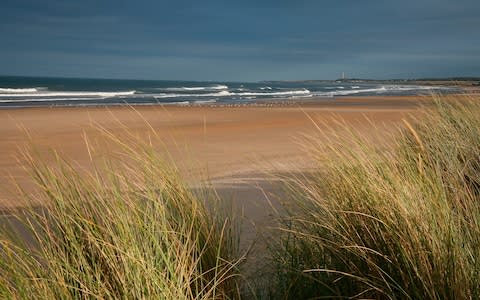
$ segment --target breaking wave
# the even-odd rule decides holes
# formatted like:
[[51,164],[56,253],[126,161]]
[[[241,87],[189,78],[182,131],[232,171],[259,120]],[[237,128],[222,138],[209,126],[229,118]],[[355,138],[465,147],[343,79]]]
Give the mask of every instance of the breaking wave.
[[133,95],[137,92],[134,90],[130,91],[112,92],[84,92],[70,91],[48,92],[39,92],[33,93],[34,92],[11,93],[0,93],[0,97],[97,97],[104,98],[122,96],[126,96]]
[[301,90],[293,90],[277,92],[236,92],[222,91],[215,93],[193,94],[183,94],[165,93],[153,95],[157,99],[165,98],[186,97],[216,97],[239,96],[281,96],[304,95],[309,95],[312,93],[308,90],[305,89]]
[[0,88],[0,93],[6,93],[10,94],[17,93],[34,93],[39,92],[40,88]]
[[176,92],[191,91],[207,91],[224,90],[228,90],[229,87],[225,85],[214,85],[210,86],[192,87],[179,87],[163,88],[159,88],[159,90],[170,91]]
[[444,92],[448,93],[456,91],[451,87],[443,87],[388,83],[383,84],[355,82],[256,82],[249,83],[233,82],[226,83],[209,81],[204,82],[172,81],[132,81],[100,80],[88,81],[73,79],[28,79],[9,78],[5,81],[0,81],[0,107],[19,107],[57,105],[62,106],[105,105],[121,105],[126,103],[137,105],[157,104],[174,105],[191,105],[207,103],[233,103],[252,102],[256,99],[284,99],[314,97],[339,97],[353,95],[407,95],[424,94],[432,92]]
[[382,86],[378,88],[372,88],[362,89],[356,85],[351,88],[354,90],[340,90],[328,92],[322,92],[314,93],[315,96],[330,96],[328,97],[336,96],[342,96],[358,94],[362,93],[367,94],[388,94],[398,92],[421,91],[425,91],[442,90],[447,88],[441,87],[419,86]]

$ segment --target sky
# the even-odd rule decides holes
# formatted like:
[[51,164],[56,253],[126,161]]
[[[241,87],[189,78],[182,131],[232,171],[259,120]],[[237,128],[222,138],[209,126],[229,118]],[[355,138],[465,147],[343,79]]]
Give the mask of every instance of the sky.
[[235,1],[163,0],[110,1],[102,0],[1,0],[0,5],[0,75],[108,78],[238,81],[323,79],[337,79],[344,71],[347,77],[383,79],[464,76],[480,76],[480,0],[290,0],[239,0]]

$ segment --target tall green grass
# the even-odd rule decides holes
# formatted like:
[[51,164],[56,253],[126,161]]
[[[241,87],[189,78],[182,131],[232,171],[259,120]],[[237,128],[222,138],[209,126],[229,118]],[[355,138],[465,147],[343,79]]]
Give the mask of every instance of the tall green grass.
[[[263,272],[262,289],[257,296],[279,299],[337,298],[410,299],[480,299],[480,102],[477,98],[439,98],[416,119],[408,119],[399,131],[380,145],[365,140],[354,132],[342,138],[319,138],[310,140],[310,152],[319,160],[318,171],[307,176],[286,179],[285,210],[281,212],[279,229],[269,238],[269,247],[275,263],[272,273]],[[154,147],[130,136],[128,143],[104,131],[106,138],[114,142],[116,155],[96,163],[91,171],[81,169],[58,157],[55,165],[47,165],[38,155],[25,155],[39,192],[32,195],[25,193],[29,208],[12,212],[13,224],[0,229],[0,299],[138,299],[235,299],[242,296],[240,285],[239,225],[234,215],[211,189],[196,193],[184,185],[172,165],[166,164]]]
[[40,191],[32,197],[30,203],[42,203],[43,207],[34,207],[14,212],[16,226],[7,226],[0,232],[0,298],[5,299],[225,299],[237,298],[239,290],[238,223],[228,209],[222,208],[215,193],[206,191],[194,193],[183,184],[176,174],[175,170],[164,163],[152,146],[143,143],[134,146],[135,142],[127,143],[106,132],[107,138],[113,139],[117,148],[116,158],[97,163],[93,171],[80,170],[59,157],[55,166],[44,164],[39,156],[26,155],[34,179]]
[[[313,298],[394,299],[480,299],[480,98],[442,98],[435,99],[435,104],[415,120],[406,120],[403,128],[387,146],[372,145],[353,132],[347,139],[312,141],[311,151],[319,160],[319,171],[311,176],[298,178],[289,184],[291,199],[287,197],[287,207],[280,226],[282,237],[269,244],[277,267],[275,275],[274,298],[299,299]],[[330,143],[328,154],[315,150],[316,143]]]

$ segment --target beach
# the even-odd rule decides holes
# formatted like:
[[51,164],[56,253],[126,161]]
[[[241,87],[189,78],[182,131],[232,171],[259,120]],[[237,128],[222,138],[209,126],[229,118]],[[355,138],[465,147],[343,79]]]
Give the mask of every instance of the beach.
[[367,136],[372,134],[374,126],[380,132],[395,128],[406,116],[419,111],[419,107],[429,102],[429,96],[368,96],[325,99],[313,99],[284,102],[262,102],[248,105],[144,106],[76,107],[31,108],[7,109],[0,110],[0,146],[2,150],[0,156],[0,197],[2,206],[18,206],[18,195],[12,189],[14,181],[27,191],[33,191],[34,187],[21,156],[22,152],[33,147],[47,164],[54,164],[54,158],[49,151],[53,149],[76,166],[87,170],[92,167],[92,163],[112,154],[116,151],[104,136],[107,131],[127,141],[132,135],[153,143],[160,153],[165,153],[165,159],[174,163],[190,186],[196,187],[207,181],[215,187],[235,193],[237,187],[249,187],[255,191],[255,179],[265,180],[266,174],[280,172],[301,172],[313,167],[312,158],[305,154],[305,138],[317,134],[320,128],[328,128],[340,131],[350,127]]
[[480,1],[381,1],[259,1],[138,1],[106,2],[45,0],[39,4],[22,1],[1,1],[0,6],[2,41],[0,56],[0,300],[5,299],[418,299],[480,299],[480,43],[476,42],[480,25]]
[[[90,255],[90,241],[84,242],[87,233],[94,236],[104,229],[121,227],[135,239],[134,244],[127,240],[126,249],[140,245],[139,255],[143,257],[150,237],[164,236],[168,227],[155,227],[161,222],[188,222],[193,214],[201,221],[220,220],[216,227],[205,226],[207,237],[217,228],[222,248],[240,256],[238,273],[245,279],[239,292],[249,298],[254,292],[265,293],[275,288],[278,264],[295,264],[289,243],[307,242],[308,248],[296,247],[293,251],[304,251],[297,257],[309,264],[322,256],[317,245],[325,239],[291,230],[292,223],[296,230],[322,230],[352,224],[352,238],[384,228],[371,222],[370,212],[359,212],[364,218],[351,218],[356,210],[373,208],[374,212],[388,216],[404,213],[396,227],[411,219],[424,222],[423,210],[438,211],[437,197],[419,210],[421,216],[416,220],[417,210],[403,209],[407,205],[425,205],[425,201],[418,201],[418,188],[424,183],[427,167],[418,163],[417,152],[437,148],[428,138],[435,135],[440,137],[440,150],[445,143],[443,128],[449,120],[456,126],[466,115],[468,125],[478,121],[473,110],[464,110],[461,116],[439,118],[439,104],[426,96],[364,96],[257,102],[253,104],[161,105],[74,107],[33,107],[0,110],[0,148],[0,226],[29,247],[38,247],[41,238],[29,230],[31,218],[38,218],[39,226],[46,226],[42,234],[61,243],[68,243],[78,235],[81,247],[62,246],[54,251],[78,252],[79,256]],[[34,197],[39,190],[29,172],[28,160],[21,156],[27,151],[31,152],[35,171],[47,181],[42,198]],[[79,176],[97,174],[84,181],[67,171],[57,178],[42,168],[43,164],[57,171],[59,157],[74,168]],[[174,166],[187,185],[184,190],[150,152],[153,148],[169,166]],[[60,220],[58,238],[50,235],[50,218]],[[123,244],[124,237],[113,231],[106,237]],[[185,245],[185,234],[180,234],[181,240],[165,249],[176,249]],[[398,232],[421,237],[425,235],[408,227]],[[458,95],[451,103],[477,105]],[[135,162],[119,168],[105,161]],[[478,127],[462,128],[470,138]],[[405,245],[402,238],[391,251],[395,253]],[[95,238],[103,256],[106,242]],[[365,192],[375,199],[380,201],[362,201]],[[110,224],[104,227],[95,225],[96,218]],[[394,189],[407,192],[398,194],[389,189],[389,184],[395,184]],[[32,196],[33,202],[25,202],[25,193]],[[404,202],[399,203],[384,201],[382,197]],[[335,197],[332,201],[324,201],[323,195]],[[389,236],[391,225],[380,236]],[[94,181],[93,190],[89,190],[88,180]],[[192,232],[198,240],[200,227]],[[137,151],[145,143],[147,152]],[[127,265],[127,274],[136,268]],[[402,155],[398,149],[413,152]],[[391,239],[387,239],[381,246],[390,244]],[[451,125],[446,131],[456,133]],[[407,129],[400,136],[399,127]],[[359,137],[367,144],[356,143]],[[365,252],[352,253],[363,257]],[[337,218],[336,213],[348,216]],[[432,130],[428,135],[421,130]],[[444,109],[450,109],[447,100]],[[339,160],[329,164],[331,158]]]

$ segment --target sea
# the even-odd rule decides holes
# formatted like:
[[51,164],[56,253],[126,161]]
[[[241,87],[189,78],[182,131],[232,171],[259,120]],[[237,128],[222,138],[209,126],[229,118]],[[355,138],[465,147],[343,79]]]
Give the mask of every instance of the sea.
[[334,81],[280,81],[240,82],[145,80],[90,79],[68,78],[45,78],[0,76],[0,108],[51,106],[97,106],[120,105],[150,105],[154,104],[171,105],[233,104],[253,103],[267,101],[288,101],[294,99],[310,98],[315,101],[355,95],[359,96],[382,95],[421,95],[454,93],[459,91],[454,87],[425,86],[423,85],[352,82],[340,80]]

